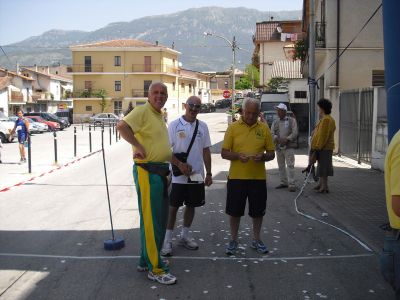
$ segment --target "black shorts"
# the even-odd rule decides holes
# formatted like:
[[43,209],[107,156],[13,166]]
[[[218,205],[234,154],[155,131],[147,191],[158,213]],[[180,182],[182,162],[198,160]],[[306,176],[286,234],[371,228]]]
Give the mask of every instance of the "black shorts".
[[227,190],[226,213],[233,217],[240,217],[244,215],[247,200],[247,198],[249,202],[249,206],[248,213],[250,217],[255,218],[261,217],[265,215],[267,198],[267,191],[266,180],[254,180],[232,179],[228,179],[227,186]]
[[173,207],[179,207],[184,204],[189,207],[199,207],[205,205],[205,188],[204,183],[198,184],[184,184],[172,183],[172,186],[170,194],[170,205]]

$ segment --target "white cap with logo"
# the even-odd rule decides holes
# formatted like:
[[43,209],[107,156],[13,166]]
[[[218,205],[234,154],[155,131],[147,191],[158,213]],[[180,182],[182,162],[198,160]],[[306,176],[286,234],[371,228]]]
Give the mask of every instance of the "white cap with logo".
[[287,111],[287,106],[285,104],[281,103],[277,106],[274,107],[277,109],[283,110]]

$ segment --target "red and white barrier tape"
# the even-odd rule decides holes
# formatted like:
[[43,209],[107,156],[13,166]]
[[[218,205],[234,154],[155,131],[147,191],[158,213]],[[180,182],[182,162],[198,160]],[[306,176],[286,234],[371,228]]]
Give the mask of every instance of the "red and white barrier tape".
[[45,176],[47,174],[53,173],[55,171],[59,170],[64,167],[66,167],[75,163],[81,160],[91,156],[97,153],[102,151],[103,150],[98,150],[96,151],[91,153],[67,163],[52,169],[48,171],[44,172],[39,175],[32,177],[26,180],[13,185],[2,189],[1,188],[0,192],[4,192],[8,191],[13,188],[19,186],[23,185],[28,182],[32,181],[37,178]]

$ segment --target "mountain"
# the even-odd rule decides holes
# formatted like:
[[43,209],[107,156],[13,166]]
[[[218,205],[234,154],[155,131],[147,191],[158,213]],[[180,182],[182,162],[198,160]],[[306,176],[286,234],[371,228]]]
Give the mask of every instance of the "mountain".
[[71,52],[68,46],[99,41],[127,38],[138,39],[153,43],[157,40],[160,44],[171,47],[174,42],[175,49],[181,52],[180,60],[183,68],[201,71],[219,71],[228,69],[231,65],[232,57],[231,49],[225,41],[211,36],[204,36],[204,32],[211,32],[225,37],[231,41],[235,35],[238,46],[245,50],[237,50],[237,59],[238,67],[242,69],[251,62],[251,54],[254,48],[252,37],[255,32],[256,22],[270,20],[271,15],[276,20],[295,20],[301,18],[301,11],[264,12],[253,9],[240,8],[204,7],[190,9],[171,14],[145,17],[128,22],[116,22],[94,31],[82,31],[50,30],[39,36],[34,36],[17,43],[2,46],[8,56],[0,55],[0,66],[5,66],[14,70],[17,62],[22,65],[45,65],[57,62],[64,64],[71,64]]

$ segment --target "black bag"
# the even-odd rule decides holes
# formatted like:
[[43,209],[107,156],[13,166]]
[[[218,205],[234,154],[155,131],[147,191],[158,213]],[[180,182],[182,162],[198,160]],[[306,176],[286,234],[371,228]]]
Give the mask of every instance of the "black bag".
[[[174,156],[180,161],[186,164],[188,156],[194,142],[195,138],[197,134],[198,128],[198,124],[199,124],[198,120],[196,120],[196,124],[194,132],[189,146],[186,152],[176,153],[174,153]],[[178,176],[183,175],[183,174],[177,166],[173,164],[171,164],[172,166],[172,172],[174,176]]]

